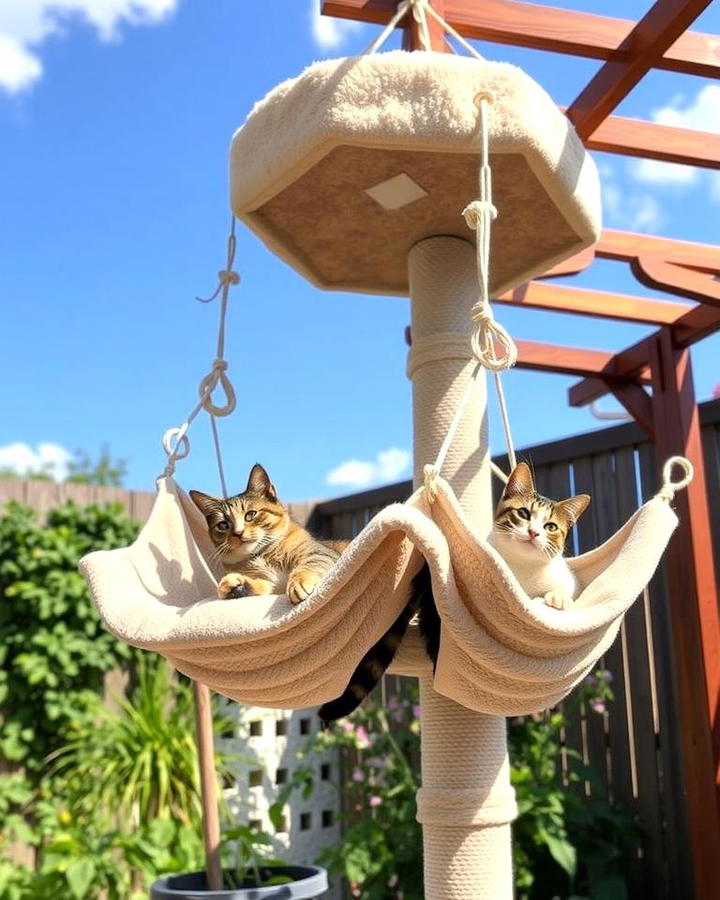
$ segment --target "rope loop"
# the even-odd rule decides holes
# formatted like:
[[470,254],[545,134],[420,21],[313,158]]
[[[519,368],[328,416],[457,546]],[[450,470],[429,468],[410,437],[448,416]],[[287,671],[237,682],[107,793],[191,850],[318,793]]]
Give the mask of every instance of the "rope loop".
[[[676,492],[687,487],[693,479],[694,475],[694,469],[692,463],[686,458],[682,456],[672,456],[665,462],[662,473],[663,479],[663,483],[661,488],[656,495],[657,498],[670,502],[673,500]],[[675,466],[683,470],[684,474],[681,478],[675,481],[672,480],[672,473]]]
[[[228,365],[227,360],[216,358],[211,370],[202,380],[199,385],[199,395],[202,406],[207,412],[214,416],[223,417],[232,413],[236,407],[236,396],[231,382],[226,373]],[[225,395],[226,401],[224,405],[218,406],[212,402],[212,393],[219,384]]]
[[496,321],[491,308],[480,301],[471,309],[471,316],[476,328],[471,338],[471,344],[473,353],[482,366],[490,371],[497,372],[505,370],[515,365],[518,357],[518,352],[515,343],[505,328]]
[[164,435],[162,441],[162,445],[168,457],[167,463],[163,473],[164,477],[171,477],[175,470],[175,465],[176,461],[187,457],[190,451],[189,441],[186,434],[188,426],[187,422],[179,427],[173,427],[167,430]]

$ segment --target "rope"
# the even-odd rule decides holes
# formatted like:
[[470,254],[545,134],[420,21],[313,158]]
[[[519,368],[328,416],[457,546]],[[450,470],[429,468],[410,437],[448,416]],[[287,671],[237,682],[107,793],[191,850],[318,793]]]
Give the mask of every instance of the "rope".
[[427,16],[429,15],[471,55],[480,60],[484,61],[484,57],[443,18],[434,8],[429,0],[401,0],[394,14],[379,36],[375,39],[365,51],[363,55],[368,55],[374,53],[383,45],[395,28],[406,15],[411,14],[414,21],[418,23],[420,34],[420,41],[424,51],[432,51],[432,46]]
[[[480,296],[471,309],[471,317],[476,327],[471,338],[471,350],[477,362],[456,410],[435,462],[424,467],[424,485],[431,503],[437,495],[437,480],[468,401],[482,368],[493,371],[499,407],[510,465],[514,469],[516,461],[505,397],[499,373],[517,363],[517,347],[504,327],[496,322],[490,305],[489,288],[489,260],[492,221],[497,217],[497,211],[492,201],[492,180],[489,162],[489,148],[487,118],[487,108],[490,98],[483,94],[476,98],[479,109],[479,126],[481,134],[481,161],[479,173],[479,198],[466,206],[463,215],[469,227],[476,231],[476,259]],[[506,482],[508,478],[493,464],[493,472]]]
[[[163,438],[162,445],[168,457],[163,474],[167,478],[173,475],[177,461],[186,457],[191,450],[187,434],[190,426],[201,410],[205,409],[210,417],[220,480],[224,495],[227,496],[224,471],[217,427],[216,418],[227,416],[233,412],[237,404],[234,388],[227,374],[228,362],[224,359],[225,343],[225,327],[230,287],[240,283],[240,277],[233,269],[236,248],[235,219],[233,215],[231,222],[227,245],[227,256],[226,267],[218,272],[218,285],[214,293],[206,299],[195,297],[201,303],[211,303],[219,294],[221,298],[216,353],[210,372],[202,378],[198,388],[199,400],[181,426],[168,429]],[[225,401],[221,406],[213,402],[212,395],[219,385],[225,396]]]
[[[401,0],[396,9],[395,13],[379,36],[374,40],[364,52],[363,55],[369,55],[374,53],[382,46],[398,24],[412,9],[414,19],[420,5],[424,4],[426,0]],[[421,28],[421,40],[425,43],[425,36]],[[429,39],[425,46],[429,48]],[[419,16],[423,13],[417,13]]]
[[[691,462],[686,458],[682,456],[672,456],[665,462],[662,473],[663,477],[663,482],[662,486],[656,495],[656,498],[664,500],[669,503],[673,500],[676,492],[687,487],[694,477],[694,469]],[[672,481],[672,472],[675,465],[683,470],[684,474],[678,481]]]

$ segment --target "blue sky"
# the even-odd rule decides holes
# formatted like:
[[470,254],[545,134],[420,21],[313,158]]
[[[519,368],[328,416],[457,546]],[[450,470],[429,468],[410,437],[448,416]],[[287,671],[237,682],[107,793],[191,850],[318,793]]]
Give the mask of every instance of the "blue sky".
[[[21,467],[41,457],[60,461],[78,448],[97,456],[102,444],[128,463],[127,486],[148,490],[165,464],[160,442],[164,429],[180,423],[195,403],[198,383],[213,360],[218,308],[193,299],[211,293],[224,259],[227,224],[227,152],[230,138],[257,99],[316,59],[360,53],[378,31],[370,26],[342,27],[333,19],[317,25],[310,0],[56,0],[1,0],[0,13],[0,282],[2,293],[0,464]],[[239,402],[235,415],[220,424],[231,490],[243,488],[248,469],[257,459],[267,466],[282,496],[290,500],[338,495],[386,480],[408,477],[412,428],[403,331],[410,317],[406,298],[324,293],[312,287],[240,226],[236,266],[243,284],[232,292],[226,349]],[[605,225],[711,243],[720,242],[720,174],[596,154],[604,181]],[[566,397],[572,378],[511,371],[505,379],[516,444],[522,446],[604,426],[586,410],[569,409]],[[654,71],[619,108],[618,114],[720,131],[720,85],[702,79]],[[651,329],[500,307],[497,315],[517,337],[618,351]],[[570,102],[599,65],[594,61],[494,45],[477,45],[487,57],[520,64],[562,104]],[[177,468],[182,485],[213,491],[218,485],[207,420],[202,416],[191,431],[192,455]],[[603,289],[659,297],[635,283],[626,265],[598,261],[576,282]],[[707,399],[720,378],[720,337],[714,336],[693,349],[698,398]],[[651,3],[556,1],[556,5],[637,19]],[[695,30],[720,32],[720,8],[716,3],[696,23]],[[494,408],[491,412],[492,446],[501,450],[502,438]],[[278,362],[268,370],[267,353]]]

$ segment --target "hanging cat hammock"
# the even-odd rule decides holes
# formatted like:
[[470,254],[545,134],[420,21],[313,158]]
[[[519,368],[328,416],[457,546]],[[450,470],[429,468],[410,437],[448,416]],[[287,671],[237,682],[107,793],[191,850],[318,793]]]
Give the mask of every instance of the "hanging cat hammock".
[[[275,217],[277,231],[265,230],[277,193],[258,186],[261,179],[289,188],[285,174],[293,149],[328,174],[327,156],[306,149],[314,131],[335,135],[320,146],[346,147],[334,130],[338,122],[353,124],[352,108],[361,119],[351,129],[364,149],[404,147],[392,122],[405,123],[408,133],[424,134],[422,150],[446,150],[461,173],[464,154],[480,151],[480,198],[464,209],[466,223],[477,230],[477,261],[480,297],[473,311],[474,332],[470,339],[457,336],[459,352],[478,361],[436,460],[426,467],[425,482],[407,502],[381,510],[354,540],[309,599],[294,607],[284,595],[220,600],[205,520],[172,478],[176,463],[190,451],[186,432],[203,407],[210,413],[223,490],[227,495],[215,419],[234,410],[235,400],[224,357],[224,332],[229,288],[239,280],[233,269],[235,238],[231,230],[226,268],[219,273],[221,302],[217,355],[211,371],[200,384],[200,400],[184,424],[165,435],[168,462],[150,518],[130,548],[90,553],[80,563],[106,628],[130,644],[162,653],[182,672],[229,697],[259,706],[296,708],[321,704],[340,696],[362,657],[390,627],[406,604],[411,580],[426,559],[443,627],[434,690],[473,710],[505,716],[542,710],[560,700],[588,671],[615,638],[624,613],[649,581],[677,522],[669,501],[691,479],[690,463],[677,457],[666,464],[662,489],[604,545],[569,562],[583,589],[571,609],[555,610],[524,593],[508,566],[473,527],[440,472],[476,380],[484,367],[494,372],[512,462],[514,458],[499,374],[517,359],[512,338],[495,322],[489,303],[489,256],[491,245],[508,264],[497,280],[498,290],[516,283],[591,240],[598,226],[594,170],[564,118],[559,138],[557,112],[536,86],[524,85],[524,109],[513,107],[524,80],[508,67],[492,70],[437,60],[434,54],[419,53],[320,65],[277,89],[255,111],[233,145],[233,210],[261,232],[280,254],[325,285],[405,291],[406,283],[377,262],[378,281],[318,275],[325,263],[297,243],[314,226],[293,217],[299,194]],[[491,146],[501,131],[509,141],[498,154],[516,155],[515,130],[529,121],[537,126],[536,144],[523,171],[531,171],[545,198],[551,197],[564,223],[573,222],[577,229],[549,246],[542,243],[552,230],[546,200],[515,199],[509,187],[504,198],[516,213],[500,210],[513,228],[537,213],[532,241],[546,247],[538,258],[515,243],[509,256],[490,235],[495,212],[490,177]],[[429,217],[403,227],[396,248],[442,226]],[[329,168],[333,185],[344,169],[371,171],[356,157]],[[411,350],[411,366],[435,351],[430,342]],[[285,143],[278,140],[298,111],[296,127],[304,130]],[[367,245],[353,248],[354,263],[377,252]],[[236,156],[243,141],[247,174],[241,178]],[[226,392],[226,404],[217,407],[211,397],[218,385]],[[428,186],[432,164],[411,172]],[[405,148],[386,173],[418,153]],[[685,477],[672,483],[673,464],[682,465]],[[512,269],[509,257],[524,252],[526,261]],[[368,83],[360,109],[357,105],[363,78]],[[429,661],[420,659],[418,672],[428,672]],[[369,197],[359,205],[376,213]],[[453,215],[464,205],[457,195]]]

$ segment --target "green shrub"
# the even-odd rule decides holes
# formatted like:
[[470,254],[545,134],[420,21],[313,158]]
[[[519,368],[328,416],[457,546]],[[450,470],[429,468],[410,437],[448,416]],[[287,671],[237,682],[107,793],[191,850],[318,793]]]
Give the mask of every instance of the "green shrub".
[[34,785],[41,779],[46,756],[58,746],[58,740],[69,724],[88,719],[93,700],[102,692],[105,673],[138,654],[104,630],[90,600],[86,585],[77,568],[79,557],[92,550],[110,549],[130,543],[138,531],[119,506],[98,506],[80,507],[70,502],[50,512],[46,524],[41,524],[34,512],[12,501],[0,519],[0,726],[0,757],[21,764]]

